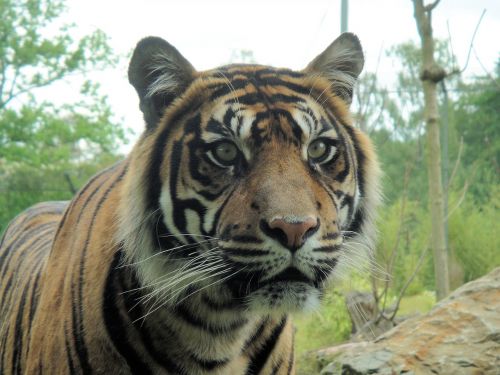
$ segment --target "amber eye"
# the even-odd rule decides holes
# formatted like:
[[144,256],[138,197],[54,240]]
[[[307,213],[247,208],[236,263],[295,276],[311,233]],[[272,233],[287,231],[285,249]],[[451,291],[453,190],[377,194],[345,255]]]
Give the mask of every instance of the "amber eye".
[[228,166],[233,165],[239,156],[239,151],[237,147],[234,143],[225,141],[217,144],[210,152],[210,156],[212,156],[212,160],[218,164],[222,166]]
[[311,143],[308,148],[308,157],[313,161],[320,161],[327,153],[328,149],[328,145],[323,140],[319,139]]

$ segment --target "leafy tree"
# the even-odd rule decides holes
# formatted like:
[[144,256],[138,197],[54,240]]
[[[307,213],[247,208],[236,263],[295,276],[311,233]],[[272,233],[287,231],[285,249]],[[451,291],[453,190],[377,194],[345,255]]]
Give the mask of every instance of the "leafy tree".
[[[2,21],[0,25],[0,233],[13,215],[27,206],[44,199],[67,199],[82,182],[96,171],[94,165],[116,158],[120,144],[126,140],[125,131],[113,119],[113,115],[105,97],[99,94],[99,86],[84,79],[85,73],[114,65],[116,59],[107,43],[105,33],[97,31],[78,40],[74,39],[71,32],[73,25],[54,26],[60,24],[59,17],[65,10],[64,2],[60,0],[0,0],[0,14]],[[57,105],[41,98],[40,90],[67,77],[79,75],[82,82],[75,96],[82,99],[75,102]]]
[[463,140],[464,150],[461,164],[462,168],[462,180],[470,180],[470,192],[478,202],[484,203],[493,198],[492,193],[500,183],[500,70],[500,58],[497,63],[495,77],[487,76],[477,77],[472,83],[462,86],[462,96],[455,102],[454,107],[456,122],[456,131]]

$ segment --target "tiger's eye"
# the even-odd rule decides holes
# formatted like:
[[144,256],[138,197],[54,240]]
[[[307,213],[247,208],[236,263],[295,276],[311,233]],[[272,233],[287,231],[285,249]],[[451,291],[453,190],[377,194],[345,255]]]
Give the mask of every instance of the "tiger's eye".
[[221,162],[225,164],[228,164],[232,162],[237,158],[238,154],[238,150],[236,146],[232,143],[228,142],[223,142],[216,146],[214,153],[215,157]]
[[326,143],[322,140],[316,140],[309,145],[308,150],[308,154],[309,158],[313,160],[317,160],[324,156],[326,153],[328,148]]

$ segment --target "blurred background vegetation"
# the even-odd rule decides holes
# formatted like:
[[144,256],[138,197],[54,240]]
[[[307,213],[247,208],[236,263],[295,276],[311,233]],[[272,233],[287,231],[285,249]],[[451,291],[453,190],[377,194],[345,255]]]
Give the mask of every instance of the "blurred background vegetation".
[[[27,207],[39,201],[70,199],[92,174],[121,158],[120,147],[127,142],[128,131],[115,118],[105,96],[101,95],[97,82],[81,81],[79,100],[60,106],[38,98],[35,90],[52,85],[65,77],[111,66],[117,61],[103,33],[97,32],[76,40],[73,36],[71,24],[55,29],[51,26],[65,8],[60,0],[1,0],[0,5],[2,20],[0,27],[0,233],[13,217]],[[328,291],[322,309],[310,316],[296,317],[298,358],[311,350],[348,340],[353,332],[353,314],[345,297],[354,290],[370,294],[377,305],[375,313],[357,310],[364,323],[381,318],[395,322],[396,316],[427,311],[433,305],[435,285],[432,253],[428,249],[430,227],[423,111],[423,95],[419,78],[420,50],[416,44],[409,42],[389,48],[386,53],[394,60],[398,83],[389,89],[382,86],[373,72],[365,72],[358,85],[353,108],[357,125],[370,135],[377,147],[384,174],[383,189],[385,199],[378,223],[380,235],[373,262],[353,275],[342,285]],[[495,72],[464,81],[459,74],[450,77],[440,89],[441,116],[443,131],[443,172],[447,201],[447,235],[451,285],[453,289],[466,282],[481,276],[500,264],[499,238],[500,174],[500,58]],[[441,65],[451,72],[457,65],[446,41],[438,41],[437,57]],[[252,51],[235,51],[235,59],[253,62]]]

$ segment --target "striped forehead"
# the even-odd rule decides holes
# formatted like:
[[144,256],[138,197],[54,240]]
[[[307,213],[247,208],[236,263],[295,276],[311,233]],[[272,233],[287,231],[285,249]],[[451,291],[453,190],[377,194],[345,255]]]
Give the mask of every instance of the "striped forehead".
[[212,141],[223,138],[230,138],[241,145],[246,144],[255,133],[255,127],[260,126],[265,122],[267,127],[273,127],[269,130],[278,130],[286,124],[292,128],[292,133],[297,143],[306,143],[311,139],[320,136],[336,138],[337,132],[333,115],[311,95],[311,89],[307,87],[301,87],[295,81],[291,84],[283,79],[279,74],[273,74],[268,73],[269,77],[256,79],[253,75],[239,73],[231,76],[233,80],[228,79],[225,74],[222,85],[226,86],[228,92],[213,104],[205,128],[207,133],[202,137],[207,141]]

